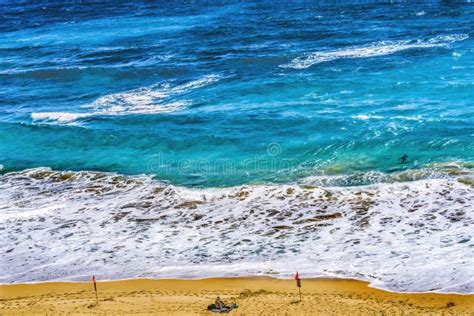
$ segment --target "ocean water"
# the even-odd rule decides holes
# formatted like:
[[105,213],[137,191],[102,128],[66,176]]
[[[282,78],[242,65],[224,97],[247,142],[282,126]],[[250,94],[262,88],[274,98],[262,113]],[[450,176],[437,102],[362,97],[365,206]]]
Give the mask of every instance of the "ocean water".
[[83,280],[93,274],[110,279],[129,277],[191,277],[253,275],[290,276],[297,268],[303,276],[353,277],[371,281],[372,286],[398,291],[474,292],[474,128],[474,7],[472,3],[439,1],[414,3],[344,2],[336,4],[238,1],[203,3],[137,3],[91,4],[24,1],[0,4],[0,282],[18,282],[60,279]]

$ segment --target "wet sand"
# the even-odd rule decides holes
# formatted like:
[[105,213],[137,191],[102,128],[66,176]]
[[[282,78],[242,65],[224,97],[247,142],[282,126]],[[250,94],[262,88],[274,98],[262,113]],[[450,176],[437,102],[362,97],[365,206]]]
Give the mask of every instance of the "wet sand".
[[0,315],[44,315],[48,314],[103,315],[153,314],[158,315],[212,315],[207,311],[207,307],[218,295],[227,303],[237,303],[240,307],[229,314],[236,315],[403,315],[474,315],[474,295],[436,294],[432,293],[406,294],[395,293],[369,288],[365,282],[351,280],[327,279],[302,279],[302,302],[298,298],[298,290],[293,280],[282,280],[270,278],[217,278],[197,280],[155,280],[141,279],[105,282],[98,282],[99,304],[95,304],[95,297],[92,282],[50,282],[30,284],[0,285]]

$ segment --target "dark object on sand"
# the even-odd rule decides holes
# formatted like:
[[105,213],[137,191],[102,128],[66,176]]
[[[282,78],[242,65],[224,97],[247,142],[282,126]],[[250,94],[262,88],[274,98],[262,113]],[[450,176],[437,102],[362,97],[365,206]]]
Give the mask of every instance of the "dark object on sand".
[[223,301],[219,298],[221,297],[217,297],[215,302],[214,304],[210,304],[207,309],[212,312],[219,313],[228,313],[235,308],[239,307],[238,306],[237,304],[225,305]]
[[405,154],[399,158],[398,161],[399,163],[403,164],[408,162],[408,156],[409,155]]
[[93,275],[92,279],[93,285],[94,283],[94,288],[96,299],[96,305],[98,305],[98,295],[97,290],[96,279],[95,275]]
[[299,276],[299,272],[297,271],[294,278],[296,280],[298,289],[299,291],[299,296],[300,302],[302,301],[301,290],[301,280]]

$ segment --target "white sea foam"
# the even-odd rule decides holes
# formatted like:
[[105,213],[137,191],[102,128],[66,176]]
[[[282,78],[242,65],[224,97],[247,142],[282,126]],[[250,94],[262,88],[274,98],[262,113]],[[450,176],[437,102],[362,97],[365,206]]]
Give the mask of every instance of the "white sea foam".
[[202,78],[179,85],[173,86],[170,84],[159,84],[135,89],[123,92],[106,95],[97,99],[90,104],[83,106],[83,108],[91,111],[86,113],[68,112],[46,112],[32,113],[31,118],[36,121],[63,123],[70,123],[85,117],[104,115],[152,114],[173,112],[184,108],[193,102],[190,100],[173,100],[173,98],[181,96],[191,91],[219,81],[222,77],[215,75],[210,75]]
[[414,40],[392,41],[384,41],[362,46],[330,51],[322,51],[310,53],[300,57],[295,58],[288,64],[282,65],[279,67],[298,69],[304,69],[320,63],[341,59],[360,58],[366,58],[382,56],[393,54],[397,52],[412,49],[421,49],[426,48],[447,46],[451,43],[464,40],[470,37],[466,34],[454,34],[439,36],[426,40]]
[[370,115],[360,114],[359,115],[355,115],[351,117],[354,119],[364,120],[375,119],[383,119],[383,116],[374,115]]
[[86,280],[91,273],[106,279],[137,277],[194,277],[260,275],[288,277],[297,269],[304,277],[319,276],[352,277],[369,280],[373,286],[399,291],[474,292],[474,271],[471,264],[474,259],[474,190],[471,171],[450,166],[452,177],[351,187],[311,186],[322,182],[308,179],[305,184],[244,186],[215,189],[189,189],[162,184],[144,176],[133,177],[93,172],[57,172],[46,169],[34,169],[0,176],[0,213],[7,216],[0,216],[1,282],[18,282],[52,280]]
[[107,95],[98,99],[86,107],[91,108],[98,114],[103,114],[115,115],[135,113],[142,114],[148,114],[168,112],[172,112],[180,109],[191,103],[188,100],[171,102],[165,102],[169,98],[186,93],[192,90],[217,82],[220,78],[219,76],[211,75],[181,85],[173,86],[166,84],[155,85],[148,87],[131,90],[126,92]]
[[41,112],[37,113],[32,113],[30,117],[34,120],[49,121],[53,121],[59,123],[69,123],[81,118],[87,117],[91,115],[92,114],[86,113],[79,113],[59,112]]
[[423,119],[423,117],[419,115],[413,116],[408,116],[399,115],[391,117],[391,119],[405,120],[410,121],[422,121]]

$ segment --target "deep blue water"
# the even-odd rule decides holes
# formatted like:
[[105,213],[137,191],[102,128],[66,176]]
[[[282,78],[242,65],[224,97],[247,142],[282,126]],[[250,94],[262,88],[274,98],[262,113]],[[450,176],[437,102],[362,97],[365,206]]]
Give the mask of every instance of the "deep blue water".
[[[293,181],[311,175],[367,173],[371,171],[390,172],[448,162],[473,163],[474,152],[474,5],[453,2],[337,4],[250,2],[127,4],[60,4],[53,2],[25,2],[9,3],[2,1],[0,7],[0,160],[4,172],[35,167],[49,167],[60,170],[95,170],[134,174],[147,173],[175,184],[191,186],[223,186],[250,183]],[[400,164],[398,160],[404,154],[409,155],[406,163]]]

